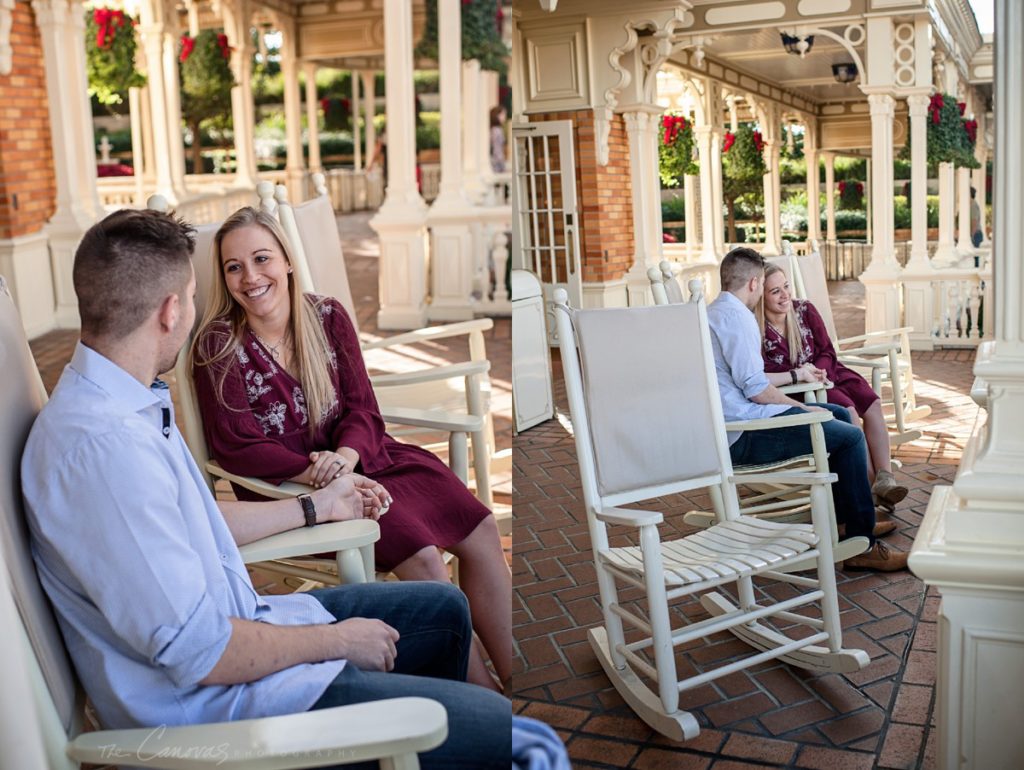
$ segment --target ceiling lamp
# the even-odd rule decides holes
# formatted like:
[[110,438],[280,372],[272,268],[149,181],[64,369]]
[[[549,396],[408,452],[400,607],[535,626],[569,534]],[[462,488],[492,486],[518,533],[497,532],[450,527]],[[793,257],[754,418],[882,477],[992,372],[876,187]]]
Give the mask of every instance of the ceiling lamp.
[[847,84],[851,83],[858,77],[858,71],[856,65],[851,62],[832,64],[832,71],[836,82],[843,84]]
[[806,35],[798,36],[790,35],[785,32],[780,32],[782,43],[786,51],[791,54],[798,54],[802,59],[810,51],[813,45],[814,35]]

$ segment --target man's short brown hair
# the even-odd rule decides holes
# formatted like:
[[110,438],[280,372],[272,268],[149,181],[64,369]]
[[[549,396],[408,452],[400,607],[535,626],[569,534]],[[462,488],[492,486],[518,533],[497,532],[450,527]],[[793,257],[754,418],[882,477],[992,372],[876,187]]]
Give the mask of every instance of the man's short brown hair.
[[720,269],[721,290],[726,291],[732,291],[740,288],[752,278],[763,275],[765,267],[764,260],[760,253],[750,248],[744,247],[737,247],[730,251],[723,259]]
[[151,210],[122,209],[109,215],[87,231],[76,251],[73,270],[73,282],[78,301],[83,333],[116,340],[121,339],[137,329],[170,293],[181,293],[189,281],[191,256],[195,241],[195,228],[170,214]]

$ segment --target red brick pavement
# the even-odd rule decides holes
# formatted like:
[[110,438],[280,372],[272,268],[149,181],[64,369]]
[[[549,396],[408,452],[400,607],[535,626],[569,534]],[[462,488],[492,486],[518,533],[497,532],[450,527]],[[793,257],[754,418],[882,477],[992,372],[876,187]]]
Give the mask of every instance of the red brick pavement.
[[[802,768],[934,768],[934,729],[937,596],[911,574],[838,573],[841,612],[846,644],[867,650],[873,663],[857,674],[816,676],[772,662],[682,694],[682,706],[696,714],[703,731],[696,740],[678,745],[654,733],[627,708],[602,672],[586,640],[586,629],[600,622],[597,590],[566,407],[555,354],[557,418],[526,431],[514,439],[513,618],[518,670],[512,684],[515,711],[550,722],[565,740],[575,767],[652,769],[785,767]],[[935,483],[950,484],[978,411],[968,396],[974,352],[950,350],[913,355],[919,401],[933,407],[920,440],[900,447],[895,456],[904,463],[897,477],[912,490],[895,514],[900,530],[886,541],[903,550],[910,548]],[[725,633],[685,649],[677,656],[681,671],[737,655],[745,648]],[[857,282],[831,287],[840,333],[856,334],[863,323],[863,289]],[[706,498],[675,496],[658,500],[652,507],[665,513],[665,531],[686,531],[682,513],[707,504]],[[680,613],[700,613],[699,607],[682,605]]]

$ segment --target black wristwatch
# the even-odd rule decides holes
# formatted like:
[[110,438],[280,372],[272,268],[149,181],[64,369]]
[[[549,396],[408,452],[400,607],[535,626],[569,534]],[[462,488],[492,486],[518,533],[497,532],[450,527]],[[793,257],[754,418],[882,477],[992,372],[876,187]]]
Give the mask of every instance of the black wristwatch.
[[790,374],[792,382],[794,385],[798,383],[798,378],[797,371],[796,369],[792,369],[791,371],[790,369]]
[[310,494],[300,494],[297,497],[302,507],[305,520],[305,527],[314,527],[317,523],[315,506]]

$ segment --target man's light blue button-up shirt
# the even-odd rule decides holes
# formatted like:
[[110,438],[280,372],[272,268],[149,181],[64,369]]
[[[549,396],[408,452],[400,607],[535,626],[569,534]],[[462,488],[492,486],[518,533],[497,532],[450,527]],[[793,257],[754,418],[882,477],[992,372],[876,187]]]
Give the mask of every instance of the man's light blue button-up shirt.
[[[717,377],[724,415],[726,422],[773,417],[792,408],[783,404],[757,404],[749,399],[763,392],[770,384],[765,372],[761,351],[761,336],[754,314],[734,294],[723,290],[707,309]],[[727,433],[730,446],[741,436],[740,430]]]
[[33,426],[22,462],[22,480],[33,550],[41,581],[54,607],[75,668],[105,727],[112,728],[224,721],[301,712],[313,705],[344,666],[344,660],[291,667],[246,685],[200,686],[225,651],[231,634],[229,617],[285,625],[330,623],[335,619],[313,597],[301,595],[259,597],[255,592],[228,527],[176,427],[163,436],[163,410],[172,408],[166,387],[147,388],[104,356],[79,343],[51,398]]

